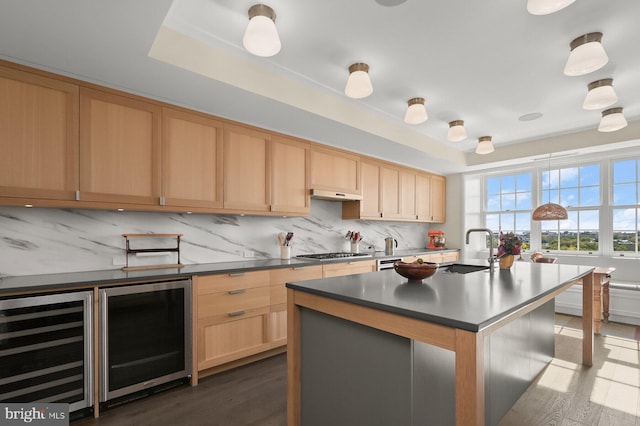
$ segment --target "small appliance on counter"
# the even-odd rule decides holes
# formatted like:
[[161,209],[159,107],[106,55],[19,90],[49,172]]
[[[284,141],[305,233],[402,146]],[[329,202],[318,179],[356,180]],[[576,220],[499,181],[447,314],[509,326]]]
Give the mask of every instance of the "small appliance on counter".
[[446,240],[445,241],[444,232],[436,230],[428,230],[429,243],[427,247],[429,249],[433,249],[444,248]]
[[395,251],[396,250],[394,249],[398,247],[398,243],[397,240],[392,237],[389,237],[385,238],[385,255],[393,255]]

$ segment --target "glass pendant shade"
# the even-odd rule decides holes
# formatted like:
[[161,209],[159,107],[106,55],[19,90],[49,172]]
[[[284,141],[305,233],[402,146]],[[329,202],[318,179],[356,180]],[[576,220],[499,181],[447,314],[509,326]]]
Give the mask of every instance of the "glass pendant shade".
[[565,208],[558,204],[552,203],[548,203],[540,206],[535,209],[532,215],[532,220],[540,221],[547,220],[564,220],[568,219],[568,214]]
[[372,84],[368,73],[369,69],[368,65],[364,63],[354,63],[349,68],[349,77],[345,89],[345,93],[349,98],[359,99],[364,98],[372,94],[373,90]]
[[426,99],[418,97],[419,98],[413,98],[408,101],[408,105],[404,119],[407,124],[420,124],[424,122],[428,119],[428,115],[424,104]]
[[597,131],[604,132],[611,132],[619,130],[627,126],[627,122],[623,114],[623,108],[619,107],[606,110],[602,112],[602,117]]
[[266,57],[273,56],[279,52],[281,48],[281,43],[275,23],[275,13],[273,9],[263,4],[255,4],[248,10],[249,22],[243,38],[243,44],[246,50],[257,56]]
[[466,131],[464,127],[464,120],[455,120],[450,122],[449,123],[449,129],[447,134],[447,138],[449,141],[456,142],[462,141],[467,138]]
[[572,4],[576,0],[528,0],[527,7],[528,12],[534,15],[544,15],[553,13],[558,11]]
[[588,91],[583,104],[583,108],[587,110],[593,110],[605,108],[616,103],[618,99],[612,85],[613,79],[602,79],[588,84]]
[[587,74],[603,67],[608,61],[608,57],[601,43],[602,33],[594,32],[579,37],[575,39],[570,43],[571,51],[564,69],[564,74],[568,76],[578,76]]
[[476,147],[475,153],[478,154],[483,155],[488,154],[494,151],[494,147],[493,145],[491,136],[484,136],[479,138],[478,143]]

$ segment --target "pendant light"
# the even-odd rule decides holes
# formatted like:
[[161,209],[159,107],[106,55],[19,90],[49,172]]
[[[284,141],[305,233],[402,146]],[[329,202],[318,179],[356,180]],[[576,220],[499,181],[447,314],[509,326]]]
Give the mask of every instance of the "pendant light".
[[483,155],[488,154],[494,151],[494,147],[492,141],[492,137],[490,136],[483,136],[478,139],[478,143],[476,147],[475,153],[478,154]]
[[587,74],[603,67],[608,61],[608,57],[601,43],[602,36],[602,32],[593,32],[578,37],[570,43],[571,52],[564,68],[564,74],[568,76],[578,76]]
[[447,134],[447,138],[449,141],[456,142],[462,141],[467,138],[466,130],[465,129],[463,120],[456,120],[449,122],[449,129]]
[[527,8],[528,12],[534,15],[544,15],[553,13],[558,11],[572,4],[576,0],[528,0],[527,4]]
[[[538,221],[551,220],[564,220],[568,219],[568,214],[565,208],[558,204],[549,202],[539,206],[533,211],[532,216],[532,220]],[[550,170],[550,165],[551,155],[549,155],[549,165],[548,172],[549,180],[549,192],[551,188],[550,177],[551,177]]]
[[593,110],[605,108],[616,103],[618,99],[612,85],[613,79],[609,78],[595,81],[588,84],[588,91],[583,104],[583,108],[587,110]]
[[273,56],[279,52],[281,48],[281,43],[275,23],[276,15],[274,10],[269,6],[262,4],[255,4],[249,8],[248,12],[249,20],[243,39],[243,44],[245,49],[256,56],[267,57]]
[[368,72],[370,67],[365,63],[353,63],[349,68],[349,75],[345,89],[345,93],[348,97],[356,99],[364,98],[372,94],[373,90],[372,84]]
[[597,131],[604,132],[611,132],[619,130],[627,126],[627,122],[623,114],[623,108],[621,107],[614,108],[608,109],[602,112],[602,117]]
[[416,97],[408,100],[408,105],[404,119],[407,124],[420,124],[424,122],[428,119],[428,115],[425,106],[425,99],[421,97]]

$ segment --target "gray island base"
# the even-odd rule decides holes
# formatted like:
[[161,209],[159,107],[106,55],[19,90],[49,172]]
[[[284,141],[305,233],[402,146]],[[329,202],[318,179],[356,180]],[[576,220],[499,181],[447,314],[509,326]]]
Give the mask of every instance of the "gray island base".
[[554,297],[581,280],[583,288],[583,365],[591,365],[593,350],[593,267],[517,262],[512,269],[458,274],[441,271],[421,283],[409,282],[391,270],[288,284],[288,425],[322,425],[496,425],[554,355]]

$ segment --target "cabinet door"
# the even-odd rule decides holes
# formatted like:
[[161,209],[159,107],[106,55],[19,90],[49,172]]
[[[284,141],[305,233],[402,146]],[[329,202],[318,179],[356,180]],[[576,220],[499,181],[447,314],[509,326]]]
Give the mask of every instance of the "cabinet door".
[[309,145],[291,139],[280,137],[273,137],[271,144],[271,211],[292,215],[310,215],[310,199],[307,175],[309,159]]
[[444,223],[446,220],[446,182],[444,176],[432,175],[431,180],[431,197],[430,201],[431,207],[431,222]]
[[418,221],[431,221],[431,175],[418,173],[416,176],[416,212]]
[[159,205],[160,189],[160,136],[161,108],[157,105],[131,98],[81,87],[80,94],[80,199],[84,201],[93,201],[155,205]]
[[361,166],[362,170],[362,182],[363,200],[360,201],[361,205],[361,218],[372,218],[379,219],[382,215],[380,191],[380,166],[374,163],[362,162]]
[[310,168],[310,188],[324,190],[341,192],[353,194],[362,194],[360,178],[360,157],[341,152],[337,150],[325,149],[313,146],[311,149]]
[[53,79],[9,68],[0,67],[0,192],[3,197],[18,197],[47,199],[74,200],[78,185],[78,86]]
[[400,171],[400,215],[402,219],[415,220],[417,219],[416,210],[416,173],[405,170]]
[[224,200],[224,208],[245,211],[270,211],[270,204],[269,164],[270,160],[269,147],[270,134],[238,126],[224,125],[224,132],[223,163],[224,186],[223,194]]
[[380,168],[381,184],[382,217],[388,219],[397,219],[401,218],[400,185],[400,170],[398,169],[384,166]]
[[221,208],[223,204],[222,195],[222,123],[194,113],[188,113],[164,108],[162,118],[163,125],[162,140],[163,153],[162,188],[165,206],[175,206]]

